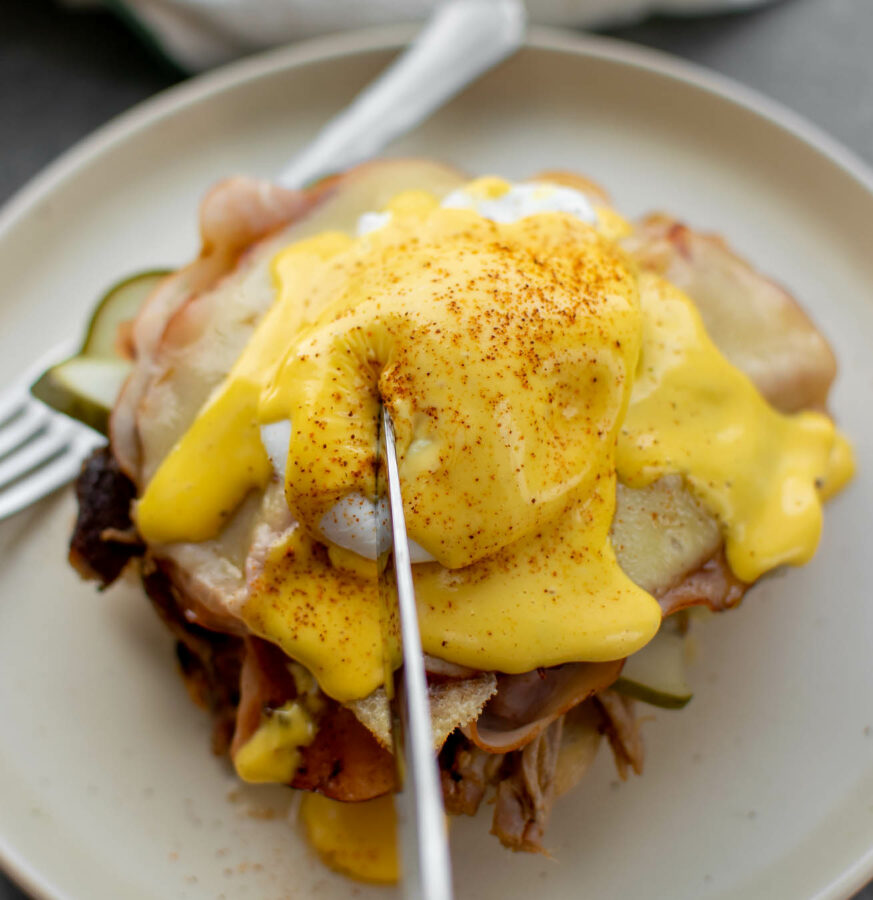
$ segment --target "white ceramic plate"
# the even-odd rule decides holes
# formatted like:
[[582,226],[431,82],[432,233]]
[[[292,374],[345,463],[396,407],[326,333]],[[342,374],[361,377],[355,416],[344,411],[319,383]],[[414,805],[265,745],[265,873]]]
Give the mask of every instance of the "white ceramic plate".
[[[828,511],[823,545],[813,564],[757,587],[739,610],[716,620],[703,633],[701,661],[692,672],[696,699],[681,713],[655,711],[647,728],[647,772],[619,785],[607,751],[578,790],[558,806],[548,835],[554,859],[508,854],[488,834],[488,816],[455,822],[452,835],[460,897],[846,898],[873,873],[873,604],[869,599],[873,353],[872,177],[861,165],[815,130],[767,101],[686,65],[613,42],[536,31],[527,49],[480,82],[392,151],[431,155],[479,171],[521,176],[550,165],[578,169],[605,183],[629,215],[660,206],[721,234],[799,295],[835,344],[842,370],[832,407],[856,442],[862,472]],[[74,505],[68,491],[0,527],[0,853],[12,874],[39,897],[142,900],[186,898],[382,897],[392,892],[352,886],[319,867],[287,821],[288,791],[237,787],[225,764],[209,756],[207,717],[191,706],[174,670],[171,643],[134,586],[98,594],[68,571],[63,557]],[[214,179],[239,170],[268,176],[389,59],[408,33],[382,30],[320,41],[243,63],[170,91],[118,120],[60,160],[12,202],[0,220],[0,384],[49,344],[79,329],[95,297],[118,277],[137,269],[184,262],[194,250],[197,200]]]

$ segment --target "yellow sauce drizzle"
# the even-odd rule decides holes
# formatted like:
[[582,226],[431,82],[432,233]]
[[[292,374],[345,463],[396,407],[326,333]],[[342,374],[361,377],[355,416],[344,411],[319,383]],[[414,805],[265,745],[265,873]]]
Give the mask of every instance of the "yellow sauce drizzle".
[[679,473],[720,523],[724,532],[728,562],[738,578],[751,582],[778,565],[807,563],[818,544],[822,523],[822,489],[834,492],[852,475],[851,450],[828,417],[814,411],[784,416],[766,403],[750,380],[723,357],[707,335],[697,309],[683,293],[656,275],[643,274],[640,280],[643,315],[643,345],[630,404],[618,441],[617,466],[620,479],[639,488],[666,474]]
[[352,241],[345,233],[327,232],[295,244],[276,259],[273,268],[274,281],[281,282],[289,268],[300,293],[293,303],[277,302],[272,306],[227,378],[216,390],[191,427],[165,458],[136,507],[136,519],[141,534],[152,543],[207,540],[217,535],[249,490],[265,487],[273,470],[261,442],[257,412],[261,393],[287,345],[288,338],[303,327],[311,310],[306,297],[317,280],[324,260],[346,248]]
[[300,816],[309,842],[327,866],[343,874],[363,881],[379,883],[395,883],[399,876],[399,869],[396,834],[396,816],[392,794],[359,803],[342,803],[314,793],[302,795]]
[[261,574],[253,580],[243,611],[244,621],[254,633],[279,644],[288,655],[311,671],[326,694],[342,702],[366,696],[384,681],[383,635],[390,631],[395,642],[392,651],[395,668],[401,663],[396,622],[383,626],[383,606],[374,572],[363,577],[345,569],[332,566],[324,547],[298,527],[269,553]]
[[311,743],[315,735],[315,722],[302,704],[296,701],[290,701],[279,708],[262,713],[260,724],[252,736],[236,752],[233,760],[236,771],[240,778],[251,783],[290,783],[296,772],[300,762],[300,748]]
[[518,542],[483,561],[455,571],[432,564],[415,566],[414,573],[423,647],[426,653],[477,669],[519,673],[572,661],[609,661],[629,655],[652,639],[661,622],[660,608],[648,594],[634,584],[618,566],[608,536],[615,506],[615,477],[606,475],[592,487],[586,498],[531,537]]

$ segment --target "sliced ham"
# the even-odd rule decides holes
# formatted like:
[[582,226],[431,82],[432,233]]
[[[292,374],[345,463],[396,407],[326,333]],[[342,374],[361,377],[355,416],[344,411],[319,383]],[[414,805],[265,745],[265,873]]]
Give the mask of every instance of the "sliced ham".
[[809,408],[823,408],[836,371],[835,357],[827,342],[798,303],[785,289],[757,271],[729,247],[720,237],[695,231],[667,215],[659,213],[644,218],[624,245],[641,264],[661,274],[691,297],[701,314],[710,335],[724,355],[753,380],[763,395],[778,409],[788,413]]
[[525,746],[533,741],[563,714],[613,683],[621,671],[623,660],[603,663],[573,663],[518,675],[502,675],[498,677],[497,693],[489,702],[477,720],[466,726],[463,733],[479,748],[491,753],[505,753]]
[[696,606],[704,606],[715,612],[720,612],[735,606],[740,602],[749,586],[735,577],[730,569],[723,552],[721,550],[699,568],[688,575],[677,584],[657,597],[664,616]]
[[168,325],[184,305],[205,292],[237,265],[239,257],[257,241],[303,214],[331,187],[327,184],[314,191],[291,191],[268,182],[235,176],[218,183],[208,192],[201,205],[200,219],[201,249],[197,259],[162,281],[145,303],[127,338],[135,359],[134,369],[118,400],[110,421],[110,432],[113,450],[122,468],[130,478],[141,484],[142,451],[138,429],[139,405],[150,386],[167,371],[161,362],[159,350]]

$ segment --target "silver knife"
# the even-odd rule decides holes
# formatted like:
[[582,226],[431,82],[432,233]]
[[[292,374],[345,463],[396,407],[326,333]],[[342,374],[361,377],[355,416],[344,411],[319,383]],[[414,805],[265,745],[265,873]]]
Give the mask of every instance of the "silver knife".
[[[523,0],[446,0],[406,51],[343,111],[281,172],[277,180],[286,187],[299,188],[317,178],[346,168],[379,153],[389,142],[412,129],[489,68],[514,52],[524,39],[526,16]],[[392,711],[394,748],[401,790],[398,799],[398,831],[406,896],[424,900],[451,900],[453,894],[447,827],[435,751],[426,678],[419,629],[392,424],[388,411],[383,408],[381,433],[387,491],[377,491],[377,497],[388,495],[392,540],[379,528],[380,564],[393,549],[395,580],[392,587],[380,575],[380,582],[386,594],[386,640],[390,619],[388,603],[397,605],[404,662],[396,675],[386,668],[386,687]]]
[[398,834],[401,849],[402,877],[407,896],[428,900],[450,900],[453,895],[447,826],[432,729],[430,708],[400,485],[393,425],[388,409],[382,407],[381,442],[384,466],[384,488],[377,477],[379,499],[387,492],[391,531],[379,529],[380,566],[390,550],[393,554],[395,580],[380,574],[387,623],[394,619],[389,604],[397,603],[403,662],[396,675],[386,671],[386,687],[392,712],[394,749],[400,790],[397,800]]

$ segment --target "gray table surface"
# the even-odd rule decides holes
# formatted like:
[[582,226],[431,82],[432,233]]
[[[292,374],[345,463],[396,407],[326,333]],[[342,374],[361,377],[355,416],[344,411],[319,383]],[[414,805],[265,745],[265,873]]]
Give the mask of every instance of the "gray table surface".
[[[181,76],[151,56],[119,22],[106,13],[62,11],[45,0],[3,0],[3,26],[0,30],[0,203],[73,142],[138,101],[176,82]],[[752,13],[693,20],[659,19],[609,32],[624,39],[658,48],[718,70],[779,100],[819,125],[869,163],[873,163],[873,0],[786,0]],[[25,896],[0,875],[0,900],[26,900]],[[873,900],[872,883],[855,900]]]

